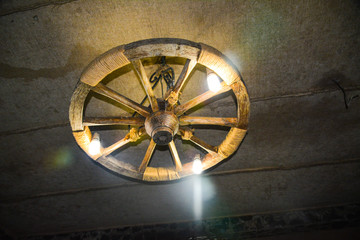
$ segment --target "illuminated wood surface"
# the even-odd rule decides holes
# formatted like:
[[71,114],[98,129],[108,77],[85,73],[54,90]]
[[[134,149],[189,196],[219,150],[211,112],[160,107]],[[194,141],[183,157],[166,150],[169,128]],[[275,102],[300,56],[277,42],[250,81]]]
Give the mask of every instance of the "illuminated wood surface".
[[86,126],[95,126],[114,125],[126,125],[139,126],[143,126],[144,124],[145,118],[135,117],[127,117],[107,118],[102,118],[88,117],[84,119],[83,125]]
[[153,151],[155,150],[156,144],[153,140],[152,138],[150,142],[150,143],[147,149],[146,153],[140,166],[139,169],[140,172],[144,172],[148,165],[150,161]]
[[180,171],[182,170],[182,166],[179,155],[178,154],[174,141],[171,141],[169,144],[169,148],[174,162],[176,167],[176,171]]
[[179,119],[180,125],[214,125],[230,127],[235,127],[237,123],[237,118],[230,118],[210,117],[206,117],[186,116],[181,116]]

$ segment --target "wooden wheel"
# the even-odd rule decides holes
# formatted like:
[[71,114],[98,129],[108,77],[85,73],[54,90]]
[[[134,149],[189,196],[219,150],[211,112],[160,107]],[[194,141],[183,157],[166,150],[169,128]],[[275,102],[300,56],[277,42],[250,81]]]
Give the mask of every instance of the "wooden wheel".
[[[183,165],[173,140],[176,134],[186,141],[190,141],[204,149],[208,153],[201,159],[203,170],[209,169],[235,152],[244,137],[247,130],[249,113],[249,100],[246,88],[238,71],[223,54],[211,47],[201,43],[196,43],[181,39],[160,38],[144,40],[116,47],[112,49],[95,59],[83,72],[71,100],[69,115],[73,134],[79,146],[94,160],[111,170],[126,176],[147,181],[165,181],[178,179],[193,174],[191,161]],[[186,62],[174,87],[167,92],[162,100],[156,98],[148,77],[143,66],[141,59],[158,56],[187,58]],[[131,63],[135,71],[139,77],[149,99],[150,107],[145,107],[100,83],[108,74]],[[216,73],[223,80],[220,91],[216,92],[208,91],[182,104],[178,104],[179,95],[191,72],[198,63]],[[83,117],[85,99],[91,90],[118,102],[138,113],[139,117],[97,118],[87,119]],[[234,92],[236,98],[237,118],[232,118],[184,116],[185,112],[213,97],[230,90]],[[89,153],[89,146],[92,139],[92,134],[89,127],[97,125],[131,125],[132,127],[127,135],[119,141],[101,150],[99,154],[93,155]],[[111,156],[112,152],[129,143],[138,141],[144,135],[149,135],[151,140],[140,166],[133,165]],[[213,146],[195,136],[192,130],[186,125],[216,125],[230,127],[228,134],[221,144],[217,146]],[[150,159],[157,144],[168,145],[174,161],[174,167],[166,168],[160,167],[156,168],[148,166]]]

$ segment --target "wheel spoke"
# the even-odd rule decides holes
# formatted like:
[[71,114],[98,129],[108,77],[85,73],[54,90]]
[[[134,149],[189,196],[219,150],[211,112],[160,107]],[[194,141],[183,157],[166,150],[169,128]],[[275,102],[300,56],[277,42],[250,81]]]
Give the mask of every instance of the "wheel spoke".
[[230,127],[235,127],[237,124],[237,118],[231,118],[211,117],[197,117],[187,116],[183,116],[179,118],[180,125],[214,125]]
[[194,60],[187,59],[187,60],[177,81],[173,89],[165,98],[168,102],[169,103],[168,108],[169,111],[172,107],[172,106],[176,104],[178,100],[179,94],[181,90],[185,84],[190,74],[196,65],[198,61]]
[[191,130],[187,128],[180,128],[179,130],[179,134],[180,134],[183,140],[188,140],[199,146],[209,153],[217,153],[217,149],[216,147],[209,144],[208,144],[202,140],[197,137],[193,135],[192,130]]
[[122,95],[111,89],[100,83],[93,88],[92,89],[93,91],[107,97],[116,101],[133,110],[137,112],[141,115],[145,117],[149,116],[151,111],[147,108]]
[[178,79],[174,88],[174,92],[178,94],[181,90],[182,88],[185,84],[188,77],[194,68],[196,66],[197,62],[196,60],[189,60],[189,58],[186,62],[184,67]]
[[184,113],[190,109],[202,103],[211,98],[220,94],[228,91],[231,90],[231,87],[225,84],[227,83],[223,82],[222,83],[222,88],[217,92],[208,91],[190,100],[184,104],[180,105],[175,108],[175,114],[178,116],[182,115]]
[[84,119],[83,126],[94,126],[113,125],[125,125],[140,126],[144,125],[145,118],[135,117],[127,117],[107,118],[94,118],[90,117]]
[[156,144],[153,140],[152,138],[151,140],[147,150],[144,158],[139,168],[140,173],[141,172],[144,172],[147,167],[149,163],[153,152],[156,146]]
[[129,143],[130,142],[136,142],[142,136],[145,134],[145,130],[146,129],[142,128],[139,130],[132,128],[128,134],[122,139],[108,147],[102,150],[102,156],[106,156],[110,154],[121,147]]
[[192,136],[190,139],[190,141],[194,143],[202,148],[206,151],[210,153],[214,153],[215,152],[216,154],[217,150],[216,147],[209,144],[208,144],[202,140],[196,137],[197,136]]
[[110,146],[104,149],[102,153],[103,156],[106,156],[110,154],[114,151],[130,142],[130,139],[129,139],[125,137],[125,138],[122,139]]
[[174,143],[174,141],[171,141],[168,145],[176,167],[176,171],[181,171],[182,169],[182,165],[177,151],[176,147]]
[[151,105],[152,109],[154,112],[159,110],[159,109],[156,97],[155,96],[150,82],[147,76],[141,60],[137,60],[133,62],[132,63],[134,67],[135,71],[139,77],[143,86],[145,90]]

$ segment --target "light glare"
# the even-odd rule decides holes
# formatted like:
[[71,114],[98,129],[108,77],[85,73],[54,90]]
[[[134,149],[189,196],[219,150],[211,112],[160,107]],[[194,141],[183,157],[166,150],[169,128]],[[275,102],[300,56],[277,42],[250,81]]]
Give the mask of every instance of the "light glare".
[[99,135],[96,133],[95,133],[93,138],[89,145],[89,154],[94,156],[95,155],[101,154],[100,153],[101,147]]
[[196,174],[201,174],[203,169],[202,168],[202,163],[200,159],[199,158],[195,158],[193,162],[193,164],[192,171]]
[[210,90],[210,91],[214,92],[218,92],[221,88],[221,85],[219,77],[214,73],[209,73],[207,76],[207,80],[208,86]]
[[200,220],[202,215],[202,204],[203,200],[202,195],[202,180],[200,176],[198,176],[194,178],[193,195],[194,193],[194,203],[193,208],[194,212],[194,216],[196,220]]

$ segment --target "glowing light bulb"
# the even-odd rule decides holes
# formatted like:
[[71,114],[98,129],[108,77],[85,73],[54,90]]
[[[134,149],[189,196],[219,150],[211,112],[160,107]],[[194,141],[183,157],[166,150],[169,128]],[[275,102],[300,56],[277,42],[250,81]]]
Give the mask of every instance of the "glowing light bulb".
[[218,92],[221,88],[221,85],[219,77],[214,73],[212,72],[207,75],[207,80],[208,86],[210,90],[210,91],[214,92]]
[[94,133],[93,137],[89,145],[89,149],[88,150],[90,155],[96,155],[100,154],[101,147],[99,134],[98,133]]
[[196,155],[193,162],[192,171],[196,174],[201,174],[203,169],[202,168],[202,163],[200,159],[200,155]]

